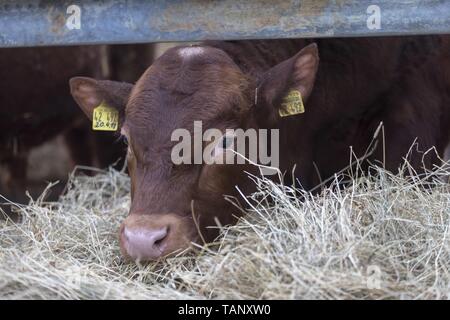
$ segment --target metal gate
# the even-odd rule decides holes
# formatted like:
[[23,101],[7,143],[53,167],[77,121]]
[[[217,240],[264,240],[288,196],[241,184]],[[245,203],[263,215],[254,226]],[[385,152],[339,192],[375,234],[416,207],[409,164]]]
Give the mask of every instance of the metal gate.
[[0,47],[90,44],[134,43],[176,41],[197,41],[207,39],[253,39],[278,38],[369,36],[450,33],[450,0],[272,0],[165,0],[161,1],[127,0],[100,0],[59,1],[43,0],[0,0]]

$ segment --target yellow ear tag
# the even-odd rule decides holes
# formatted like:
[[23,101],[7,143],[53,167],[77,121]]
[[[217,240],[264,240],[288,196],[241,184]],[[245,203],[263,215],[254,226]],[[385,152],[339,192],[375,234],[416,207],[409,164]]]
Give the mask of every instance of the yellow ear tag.
[[116,109],[109,106],[103,101],[102,103],[93,110],[92,129],[98,131],[117,131],[119,123],[119,114]]
[[283,117],[304,113],[305,111],[304,105],[302,99],[301,93],[297,90],[292,90],[284,97],[279,110],[279,114],[282,118]]

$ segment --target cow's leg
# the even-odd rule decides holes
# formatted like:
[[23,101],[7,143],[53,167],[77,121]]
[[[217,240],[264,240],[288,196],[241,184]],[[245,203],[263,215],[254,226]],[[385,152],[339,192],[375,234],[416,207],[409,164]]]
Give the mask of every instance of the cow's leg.
[[3,171],[2,178],[0,182],[0,194],[3,196],[0,200],[0,209],[9,217],[16,221],[19,218],[17,214],[12,211],[10,202],[21,203],[25,203],[27,200],[26,194],[27,170],[27,153],[21,153],[7,159],[2,166]]
[[87,166],[91,166],[95,165],[94,156],[93,138],[89,131],[89,127],[81,123],[81,125],[74,127],[67,131],[64,135],[64,140],[69,150],[71,161],[72,159],[72,166],[80,165]]
[[15,201],[20,199],[24,199],[27,177],[27,154],[23,153],[11,158],[7,164],[6,169],[9,173],[5,182],[6,186],[6,189],[11,196],[11,200]]

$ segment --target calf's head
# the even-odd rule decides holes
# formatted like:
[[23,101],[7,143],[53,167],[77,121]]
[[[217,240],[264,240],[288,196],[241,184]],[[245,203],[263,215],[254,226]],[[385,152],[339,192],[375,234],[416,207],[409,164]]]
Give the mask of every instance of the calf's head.
[[[238,196],[236,185],[243,193],[252,191],[252,183],[243,171],[255,171],[254,165],[246,164],[222,164],[218,161],[205,163],[205,159],[195,160],[195,152],[202,154],[209,147],[211,157],[226,157],[230,148],[225,129],[273,127],[279,117],[277,107],[286,92],[293,89],[299,90],[305,100],[311,92],[318,64],[317,49],[315,45],[310,45],[291,58],[270,69],[258,79],[254,79],[243,73],[240,69],[224,51],[207,46],[177,47],[169,50],[153,63],[134,85],[81,77],[72,78],[70,82],[72,95],[86,115],[92,119],[93,109],[103,102],[120,112],[120,134],[127,143],[127,160],[131,183],[131,205],[129,214],[120,227],[120,244],[123,255],[134,260],[154,260],[188,247],[191,242],[202,240],[211,241],[218,233],[218,228],[210,227],[233,223],[240,212],[229,202],[225,200],[224,195]],[[174,159],[174,149],[180,142],[173,139],[177,132],[190,133],[193,140],[199,123],[204,130],[215,128],[220,135],[211,137],[210,141],[192,142],[189,154],[182,153],[183,162]],[[255,102],[255,89],[258,88],[258,98]]]

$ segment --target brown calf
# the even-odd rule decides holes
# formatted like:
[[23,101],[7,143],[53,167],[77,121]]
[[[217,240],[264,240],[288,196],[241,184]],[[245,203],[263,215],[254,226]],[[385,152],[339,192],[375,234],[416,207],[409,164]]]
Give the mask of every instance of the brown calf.
[[[395,171],[415,137],[423,150],[435,145],[441,154],[448,140],[450,67],[448,38],[434,37],[407,38],[337,39],[305,40],[280,40],[229,42],[208,42],[198,46],[172,48],[152,64],[135,85],[77,77],[70,81],[72,95],[88,117],[92,118],[93,109],[103,102],[118,110],[121,116],[121,133],[128,142],[128,162],[132,185],[130,213],[120,228],[120,242],[123,255],[136,260],[153,260],[187,247],[191,241],[198,240],[197,224],[203,238],[210,241],[217,235],[216,222],[223,224],[233,223],[240,212],[224,199],[224,194],[239,197],[236,186],[246,195],[255,189],[245,172],[258,173],[256,167],[248,163],[239,165],[213,164],[174,164],[170,153],[176,143],[171,138],[171,134],[179,127],[194,132],[194,121],[201,121],[204,129],[217,128],[223,132],[227,129],[270,128],[279,129],[280,171],[289,173],[296,164],[296,177],[305,189],[310,189],[319,181],[313,163],[317,163],[321,176],[329,176],[348,164],[349,146],[354,146],[357,153],[361,153],[367,146],[380,120],[385,122],[387,137],[387,167]],[[301,92],[307,112],[289,117],[280,117],[279,110],[284,98],[292,89]],[[432,165],[438,159],[430,157],[427,164]],[[373,159],[381,159],[381,154],[375,153]]]

